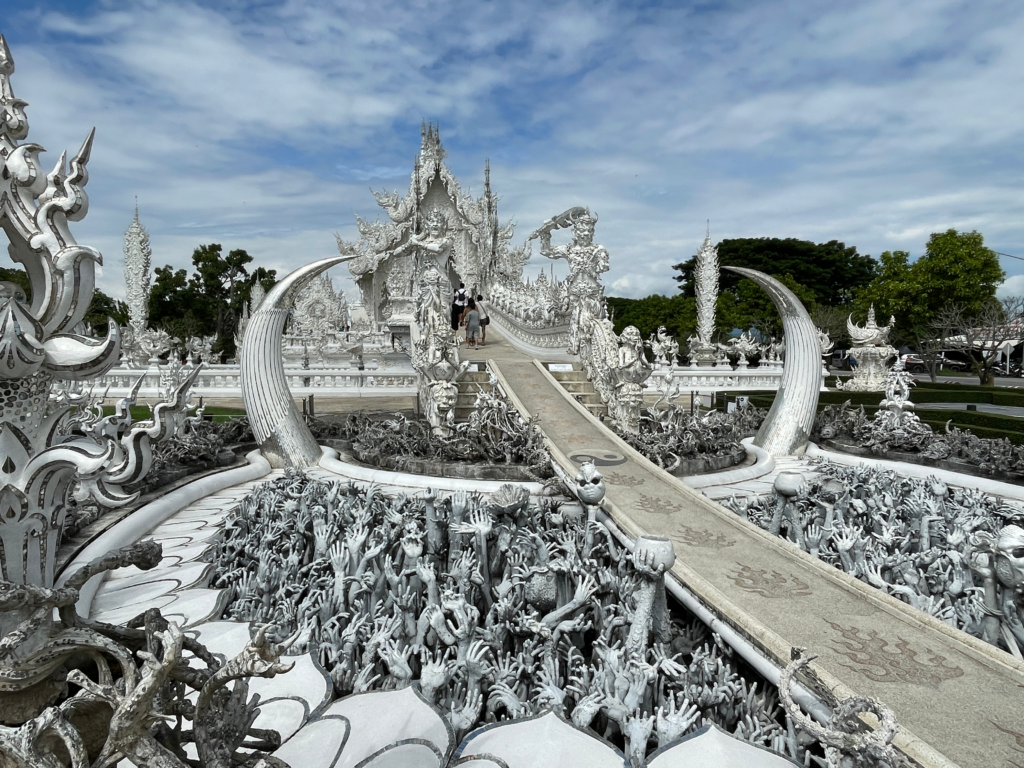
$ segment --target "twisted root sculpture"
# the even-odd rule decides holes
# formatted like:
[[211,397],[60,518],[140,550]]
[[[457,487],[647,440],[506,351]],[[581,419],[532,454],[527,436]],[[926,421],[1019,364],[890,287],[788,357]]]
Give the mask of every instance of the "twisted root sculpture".
[[[779,684],[780,697],[788,715],[795,724],[825,745],[828,758],[836,768],[908,768],[909,762],[891,745],[898,728],[893,711],[875,699],[857,696],[846,698],[839,702],[829,723],[823,726],[815,722],[804,714],[792,699],[790,688],[795,675],[817,657],[803,657],[804,648],[792,648],[793,661],[782,671]],[[868,731],[858,716],[868,712],[878,719],[878,727]]]
[[[247,677],[271,677],[292,667],[278,660],[294,638],[279,645],[267,641],[267,627],[263,627],[237,657],[224,663],[153,609],[121,628],[79,618],[74,609],[80,587],[94,575],[131,564],[146,571],[162,559],[160,544],[145,542],[106,554],[77,571],[60,590],[0,581],[0,612],[20,610],[28,617],[0,640],[0,711],[8,725],[0,725],[0,764],[6,768],[65,767],[64,753],[74,768],[113,764],[126,757],[139,766],[182,768],[189,765],[183,746],[194,741],[203,768],[229,768],[236,765],[282,765],[259,751],[278,747],[281,738],[274,732],[251,728],[258,712],[259,696],[248,697]],[[79,658],[87,658],[96,671],[90,676],[84,672]],[[199,691],[194,706],[184,697],[187,690]],[[190,666],[183,663],[182,653],[187,650],[196,661]],[[66,683],[77,685],[78,691],[68,698]],[[181,731],[185,718],[193,723],[192,731]],[[46,630],[46,640],[39,646],[40,627]],[[49,618],[59,608],[59,623]],[[119,674],[113,672],[109,660],[113,659]]]

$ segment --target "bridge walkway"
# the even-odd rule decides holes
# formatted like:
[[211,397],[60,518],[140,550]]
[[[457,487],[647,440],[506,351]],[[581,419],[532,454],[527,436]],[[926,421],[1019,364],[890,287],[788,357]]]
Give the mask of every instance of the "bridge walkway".
[[846,575],[726,510],[632,451],[574,401],[539,363],[514,349],[492,326],[486,347],[464,353],[469,359],[490,359],[524,409],[539,418],[540,426],[555,448],[576,465],[591,457],[597,460],[607,488],[606,509],[628,534],[650,533],[671,537],[678,555],[672,574],[717,614],[782,665],[788,660],[791,646],[803,646],[818,657],[813,666],[819,678],[818,690],[845,696],[853,693],[875,697],[893,709],[904,731],[896,741],[903,750],[927,766],[956,764],[969,768],[1024,765],[1024,666],[1007,654],[970,637]]

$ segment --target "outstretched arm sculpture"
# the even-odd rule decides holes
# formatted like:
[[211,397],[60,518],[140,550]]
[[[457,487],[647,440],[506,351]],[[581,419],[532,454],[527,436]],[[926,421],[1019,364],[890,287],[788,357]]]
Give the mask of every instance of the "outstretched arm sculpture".
[[754,440],[754,444],[774,456],[800,455],[804,452],[813,426],[821,383],[821,355],[817,329],[800,300],[781,282],[759,271],[743,268],[726,266],[726,268],[752,280],[766,291],[782,316],[786,340],[786,360],[780,388],[773,404]]
[[252,316],[246,329],[240,357],[242,394],[253,432],[264,455],[274,468],[292,467],[305,468],[315,466],[321,458],[321,451],[295,405],[287,384],[281,350],[281,339],[290,306],[296,294],[311,280],[331,267],[353,259],[354,254],[323,259],[295,270],[275,285]]

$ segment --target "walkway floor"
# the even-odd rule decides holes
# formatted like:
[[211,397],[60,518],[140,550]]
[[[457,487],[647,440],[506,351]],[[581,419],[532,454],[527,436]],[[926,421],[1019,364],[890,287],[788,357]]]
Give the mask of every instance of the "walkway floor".
[[971,768],[1024,764],[1021,704],[1024,699],[1024,667],[1007,656],[1004,663],[960,640],[967,635],[947,631],[894,606],[881,595],[733,515],[650,465],[627,457],[607,432],[580,412],[533,361],[510,346],[492,326],[489,343],[482,349],[465,351],[467,359],[493,359],[515,393],[557,448],[576,464],[593,457],[605,478],[607,497],[620,512],[615,519],[628,531],[665,535],[673,539],[678,557],[674,573],[693,591],[728,616],[738,628],[780,659],[788,658],[788,646],[803,646],[819,656],[816,665],[830,678],[854,692],[875,697],[893,708],[901,725],[955,763]]

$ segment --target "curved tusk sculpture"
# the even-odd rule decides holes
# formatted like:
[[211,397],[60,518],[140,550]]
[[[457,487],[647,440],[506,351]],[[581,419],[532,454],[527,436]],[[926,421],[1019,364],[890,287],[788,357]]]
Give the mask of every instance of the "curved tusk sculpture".
[[253,433],[264,455],[274,468],[309,468],[319,464],[322,453],[293,400],[285,375],[281,341],[287,316],[295,296],[312,279],[333,266],[355,258],[350,255],[327,258],[302,267],[289,274],[274,286],[249,321],[243,342],[240,359],[240,374],[242,395]]
[[756,270],[726,266],[724,268],[737,273],[755,282],[766,291],[782,316],[786,342],[786,357],[782,379],[775,400],[753,443],[773,456],[801,455],[805,451],[815,418],[821,384],[821,355],[817,329],[801,302],[786,286],[776,279]]

